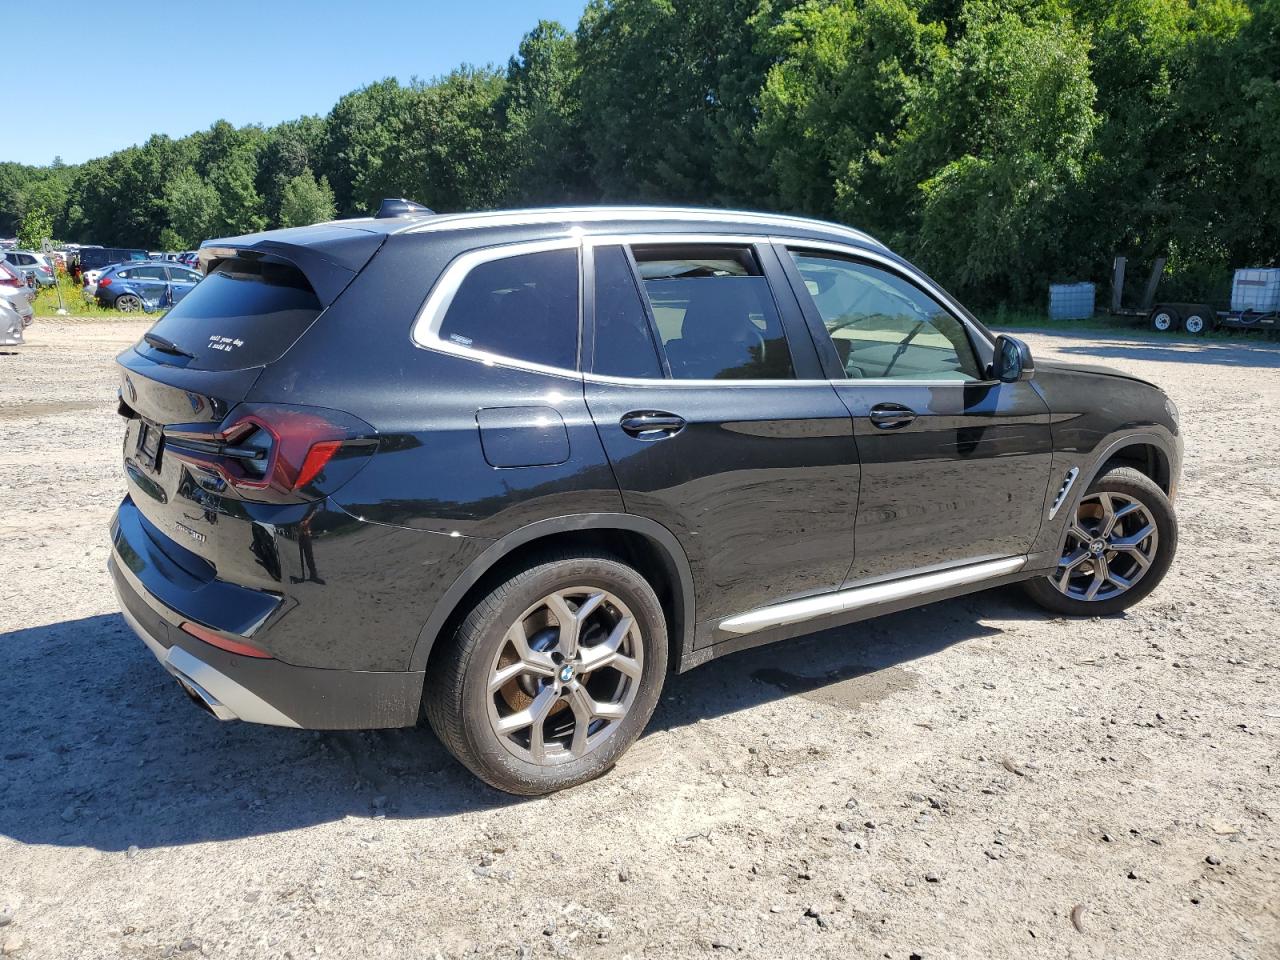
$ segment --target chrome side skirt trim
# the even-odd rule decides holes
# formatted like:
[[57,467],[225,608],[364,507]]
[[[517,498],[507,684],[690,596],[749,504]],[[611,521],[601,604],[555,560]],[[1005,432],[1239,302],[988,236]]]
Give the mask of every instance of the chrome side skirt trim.
[[1072,467],[1067,473],[1062,486],[1048,513],[1048,518],[1052,520],[1066,500],[1074,483],[1080,472],[1078,467]]
[[718,629],[731,634],[742,635],[916,596],[921,596],[944,589],[976,583],[1017,572],[1026,564],[1028,557],[1020,556],[996,560],[849,589],[774,605],[730,617],[720,622]]

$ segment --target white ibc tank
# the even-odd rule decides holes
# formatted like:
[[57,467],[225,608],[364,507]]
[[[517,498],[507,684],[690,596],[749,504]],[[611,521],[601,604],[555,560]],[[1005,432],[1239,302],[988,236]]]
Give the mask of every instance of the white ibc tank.
[[1231,309],[1237,311],[1251,311],[1265,313],[1280,311],[1280,268],[1236,269],[1232,288]]

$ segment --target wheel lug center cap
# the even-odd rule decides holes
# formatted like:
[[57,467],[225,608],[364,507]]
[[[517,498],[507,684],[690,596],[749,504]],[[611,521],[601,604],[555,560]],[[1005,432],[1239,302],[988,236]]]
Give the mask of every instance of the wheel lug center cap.
[[558,674],[558,678],[561,683],[568,684],[575,678],[575,666],[571,663],[567,663],[560,667]]
[[1097,539],[1090,544],[1090,552],[1096,556],[1100,555],[1107,549],[1107,544],[1105,540]]

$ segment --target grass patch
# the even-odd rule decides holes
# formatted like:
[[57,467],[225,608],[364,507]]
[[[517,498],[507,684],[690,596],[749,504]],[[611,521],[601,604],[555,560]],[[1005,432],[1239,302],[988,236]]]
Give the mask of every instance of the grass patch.
[[100,306],[96,300],[86,300],[83,295],[81,285],[77,283],[67,274],[59,274],[57,285],[40,289],[33,303],[35,317],[55,317],[59,308],[58,292],[61,291],[63,304],[69,316],[78,317],[99,317],[107,319],[141,319],[149,315],[138,312],[128,313]]

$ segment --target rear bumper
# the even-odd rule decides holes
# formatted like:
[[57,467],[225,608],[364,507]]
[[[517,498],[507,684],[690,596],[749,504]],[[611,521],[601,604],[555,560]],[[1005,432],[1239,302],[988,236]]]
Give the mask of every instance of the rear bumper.
[[[164,591],[168,603],[161,601],[142,579],[158,572],[139,562],[153,544],[128,544],[118,520],[113,523],[113,548],[107,564],[125,620],[166,670],[174,676],[193,699],[219,718],[307,729],[363,729],[410,726],[417,723],[424,673],[336,670],[292,665],[276,659],[263,659],[233,654],[181,632],[180,624],[193,616],[179,609],[183,604],[175,601],[173,582]],[[145,532],[130,530],[132,537],[145,536]]]

